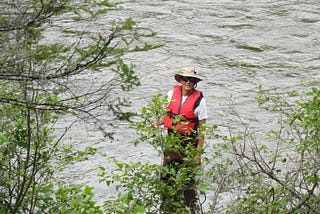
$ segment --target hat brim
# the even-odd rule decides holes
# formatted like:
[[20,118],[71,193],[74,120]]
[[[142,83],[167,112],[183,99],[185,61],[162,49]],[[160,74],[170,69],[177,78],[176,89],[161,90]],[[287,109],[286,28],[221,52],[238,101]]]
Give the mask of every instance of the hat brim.
[[175,78],[176,81],[180,83],[182,79],[180,78],[185,77],[193,77],[197,79],[196,83],[200,82],[200,80],[201,82],[203,78],[197,75],[190,75],[186,74],[188,75],[182,74],[175,74],[174,78]]

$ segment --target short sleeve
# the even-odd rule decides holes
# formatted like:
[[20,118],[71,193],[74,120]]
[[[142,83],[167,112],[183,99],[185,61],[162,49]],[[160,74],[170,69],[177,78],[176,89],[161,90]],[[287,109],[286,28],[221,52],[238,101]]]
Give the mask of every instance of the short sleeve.
[[202,98],[199,104],[196,108],[195,110],[195,114],[197,115],[199,120],[207,119],[208,117],[206,103],[205,98]]
[[173,89],[169,90],[171,91],[168,91],[167,96],[168,102],[169,104],[173,95]]

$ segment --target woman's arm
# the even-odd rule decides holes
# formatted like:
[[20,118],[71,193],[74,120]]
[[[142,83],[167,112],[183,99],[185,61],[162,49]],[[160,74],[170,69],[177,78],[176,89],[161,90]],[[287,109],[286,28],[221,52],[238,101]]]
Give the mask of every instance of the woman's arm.
[[159,126],[164,124],[164,118],[160,118],[160,120],[159,121],[155,121],[153,122],[153,126],[156,128],[160,127]]

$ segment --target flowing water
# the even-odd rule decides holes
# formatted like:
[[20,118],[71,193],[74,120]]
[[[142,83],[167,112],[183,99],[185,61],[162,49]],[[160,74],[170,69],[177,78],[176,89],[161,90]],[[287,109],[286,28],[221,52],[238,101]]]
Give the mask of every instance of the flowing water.
[[[266,115],[266,112],[259,110],[255,99],[259,83],[265,89],[279,87],[280,91],[297,90],[302,90],[301,82],[312,81],[320,82],[320,0],[267,0],[263,1],[249,0],[124,0],[123,11],[112,11],[109,15],[116,17],[123,16],[131,16],[134,20],[138,21],[140,26],[150,28],[158,33],[150,42],[165,44],[160,48],[144,53],[138,53],[126,56],[130,61],[136,65],[136,70],[140,75],[142,85],[134,90],[129,94],[133,103],[132,110],[137,111],[143,106],[150,101],[151,97],[158,93],[166,93],[175,83],[173,75],[185,66],[194,66],[199,74],[205,78],[198,85],[198,89],[202,90],[206,99],[209,113],[208,124],[217,124],[222,126],[226,125],[230,99],[232,97],[237,111],[242,117],[253,118],[253,126],[258,129],[264,129],[274,125],[274,119],[272,115]],[[135,146],[128,144],[134,133],[127,128],[127,124],[121,124],[113,141],[103,138],[102,134],[91,125],[77,124],[68,134],[68,140],[78,147],[94,146],[98,148],[98,152],[106,156],[95,155],[90,160],[78,163],[64,173],[64,176],[75,182],[84,182],[96,187],[96,196],[98,201],[103,201],[107,195],[114,192],[113,188],[106,189],[104,185],[98,183],[96,173],[92,168],[102,165],[110,166],[110,157],[115,157],[120,160],[147,161],[160,164],[161,159],[149,145],[141,145]],[[209,139],[206,144],[215,143]]]

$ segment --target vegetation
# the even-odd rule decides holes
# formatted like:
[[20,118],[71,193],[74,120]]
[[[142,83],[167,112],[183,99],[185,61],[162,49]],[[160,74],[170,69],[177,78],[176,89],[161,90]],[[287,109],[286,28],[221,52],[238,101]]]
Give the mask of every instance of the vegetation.
[[[272,91],[264,92],[260,86],[260,92],[257,97],[258,104],[270,114],[275,114],[279,116],[279,121],[274,130],[254,131],[242,117],[232,112],[238,120],[237,127],[241,126],[243,131],[231,126],[231,121],[227,131],[217,126],[207,127],[207,137],[213,138],[214,144],[206,147],[207,152],[205,160],[205,167],[203,171],[198,168],[191,169],[199,176],[195,185],[200,195],[210,191],[211,196],[209,202],[208,213],[317,213],[319,209],[319,193],[318,189],[319,183],[319,137],[320,89],[314,88],[309,92],[303,93],[300,98],[296,92],[293,96],[285,96],[276,93],[272,95]],[[191,213],[175,195],[182,189],[186,188],[185,184],[188,178],[187,173],[178,173],[175,178],[176,186],[170,186],[160,180],[161,173],[172,169],[162,166],[146,163],[121,163],[116,161],[117,168],[112,175],[101,174],[102,180],[108,184],[115,182],[122,191],[114,199],[112,205],[121,209],[125,207],[133,213],[162,213],[161,198],[164,194],[173,199],[170,203],[174,208],[173,213]],[[147,143],[151,145],[161,154],[164,148],[168,148],[167,143],[176,145],[174,139],[170,139],[162,129],[156,129],[150,126],[153,121],[160,118],[163,114],[164,104],[166,99],[162,99],[160,95],[156,95],[147,106],[142,108],[139,120],[132,123],[139,137],[134,143]],[[286,100],[286,98],[295,98],[295,102]],[[123,213],[121,210],[115,213]],[[228,194],[228,200],[225,199]]]
[[[231,199],[223,209],[226,213],[316,213],[320,210],[318,203],[320,199],[318,190],[319,182],[319,135],[320,91],[314,87],[310,92],[304,93],[295,102],[289,101],[292,97],[264,91],[260,87],[261,91],[257,96],[259,104],[266,109],[268,114],[278,115],[279,121],[274,130],[264,130],[264,135],[254,130],[238,116],[243,131],[236,134],[233,128],[229,127],[228,135],[219,136],[222,142],[215,145],[214,152],[210,161],[212,165],[207,173],[211,182],[216,184],[211,211],[221,211],[219,200],[223,194],[232,195]],[[298,94],[296,92],[294,97],[298,98]]]
[[[113,20],[112,18],[107,18],[106,22],[100,24],[95,20],[118,8],[116,4],[103,0],[82,0],[78,1],[62,0],[26,0],[22,1],[1,1],[0,20],[0,157],[0,213],[98,213],[98,209],[91,199],[92,192],[90,187],[68,186],[54,179],[54,173],[58,170],[68,161],[77,160],[82,155],[94,153],[94,149],[88,149],[81,153],[69,147],[66,151],[61,146],[62,140],[69,127],[65,127],[65,131],[58,136],[54,136],[55,131],[54,125],[62,116],[67,114],[82,120],[93,120],[99,125],[99,112],[104,111],[109,113],[110,120],[122,119],[127,120],[132,113],[124,111],[122,107],[126,107],[131,103],[124,97],[113,96],[120,91],[128,91],[139,84],[139,80],[131,65],[127,64],[123,58],[127,53],[149,50],[156,47],[147,43],[142,39],[155,35],[150,30],[139,28],[131,18]],[[111,133],[107,132],[105,127],[100,127],[106,136],[112,137]],[[94,82],[83,82],[90,77]],[[72,159],[72,153],[77,155]],[[105,77],[102,82],[101,76]],[[64,153],[69,150],[69,154]]]
[[131,127],[135,129],[138,135],[137,139],[132,142],[136,144],[140,143],[152,145],[155,150],[162,156],[164,150],[177,151],[183,151],[187,155],[184,159],[185,162],[178,167],[170,165],[163,166],[159,164],[145,163],[137,162],[123,163],[115,160],[116,168],[111,174],[106,173],[106,169],[101,166],[101,181],[108,184],[115,183],[120,192],[112,201],[106,202],[111,209],[108,213],[116,209],[115,213],[124,213],[124,209],[129,213],[189,213],[192,208],[186,205],[183,197],[184,191],[191,191],[194,189],[198,189],[199,194],[203,194],[208,185],[198,178],[193,184],[191,178],[201,176],[201,167],[194,167],[194,158],[197,152],[202,152],[191,146],[184,147],[180,144],[181,138],[174,135],[167,135],[167,131],[164,129],[152,127],[153,121],[158,121],[165,113],[167,101],[166,97],[159,94],[154,96],[148,105],[142,108],[135,121],[131,123]]
[[[207,127],[206,139],[212,138],[215,143],[206,147],[205,168],[195,167],[185,167],[178,171],[174,168],[157,164],[136,162],[124,163],[114,160],[116,169],[111,173],[103,166],[99,167],[101,182],[116,185],[119,193],[106,199],[102,205],[98,206],[93,199],[93,188],[85,185],[66,184],[54,177],[56,171],[61,169],[66,163],[82,160],[85,155],[94,154],[96,150],[92,147],[80,152],[71,147],[63,147],[63,137],[68,130],[67,126],[61,135],[56,136],[55,123],[65,115],[86,121],[94,120],[107,137],[113,137],[99,122],[101,111],[108,114],[110,121],[129,119],[138,136],[133,142],[151,144],[160,156],[165,148],[179,149],[176,138],[168,136],[164,130],[152,127],[152,122],[160,118],[165,112],[166,98],[157,94],[147,106],[142,108],[139,115],[123,110],[131,104],[126,97],[113,96],[120,91],[128,91],[139,84],[139,79],[134,71],[134,67],[123,59],[127,53],[149,50],[156,47],[144,41],[155,34],[147,29],[141,29],[131,18],[117,19],[107,16],[110,11],[119,9],[117,4],[101,0],[81,0],[77,1],[63,0],[26,0],[22,1],[1,1],[0,20],[0,207],[0,213],[159,213],[169,206],[172,213],[191,213],[181,199],[181,190],[189,187],[189,173],[195,174],[199,179],[191,186],[197,188],[200,195],[210,192],[208,213],[318,213],[320,197],[319,185],[320,90],[315,87],[300,95],[296,90],[286,95],[260,90],[256,100],[266,114],[276,114],[279,120],[274,129],[257,132],[237,112],[232,112],[238,122],[236,129],[230,122],[226,130],[217,126]],[[187,148],[187,159],[191,163],[195,152],[203,152]],[[162,181],[162,176],[169,172],[174,186]],[[101,24],[97,21],[100,16],[106,16],[107,21]],[[85,82],[90,77],[95,83]],[[164,205],[163,198],[169,199]],[[106,80],[101,82],[101,75]]]

